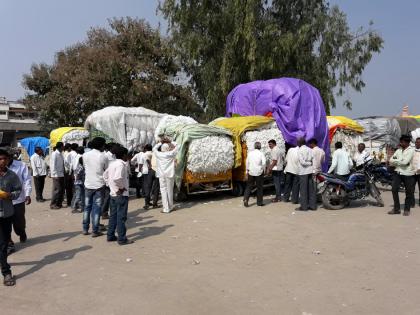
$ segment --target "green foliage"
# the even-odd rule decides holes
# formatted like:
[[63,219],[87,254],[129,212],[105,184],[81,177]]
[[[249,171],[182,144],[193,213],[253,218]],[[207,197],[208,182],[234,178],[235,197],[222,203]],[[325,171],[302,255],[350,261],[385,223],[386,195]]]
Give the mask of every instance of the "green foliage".
[[[363,71],[372,58],[373,53],[380,53],[384,41],[374,30],[361,28],[354,32],[350,31],[345,14],[336,6],[330,7],[326,0],[164,0],[159,4],[159,9],[168,21],[173,43],[184,69],[190,77],[190,82],[206,110],[206,116],[210,119],[224,114],[226,94],[237,84],[260,79],[268,79],[287,76],[303,79],[319,89],[325,103],[327,112],[336,105],[335,97],[344,95],[345,88],[349,86],[357,91],[361,91],[365,84],[362,77]],[[345,100],[344,106],[351,108],[351,100]]]
[[23,84],[29,91],[24,100],[27,105],[40,111],[41,121],[46,129],[50,129],[61,126],[83,125],[85,118],[92,112],[107,106],[142,106],[156,111],[174,114],[186,113],[197,118],[202,112],[188,87],[175,83],[175,78],[180,71],[180,67],[175,58],[171,47],[166,39],[162,38],[158,30],[154,30],[145,21],[128,18],[126,19],[114,19],[109,21],[109,29],[100,28],[92,29],[88,32],[87,40],[58,52],[52,65],[40,64],[32,66],[30,73],[24,76]]

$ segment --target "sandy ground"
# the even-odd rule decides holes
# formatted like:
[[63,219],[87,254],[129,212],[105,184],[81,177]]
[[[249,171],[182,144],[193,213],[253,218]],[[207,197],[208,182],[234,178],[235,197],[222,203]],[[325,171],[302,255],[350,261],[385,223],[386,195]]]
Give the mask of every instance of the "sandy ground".
[[49,210],[48,205],[35,203],[27,208],[28,235],[31,239],[24,245],[17,243],[18,251],[9,258],[18,284],[12,288],[0,287],[1,315],[18,314],[270,314],[420,314],[420,220],[419,207],[415,208],[410,217],[385,215],[392,201],[389,190],[383,194],[387,208],[378,208],[366,202],[353,203],[351,208],[339,211],[294,212],[294,206],[289,204],[270,204],[263,208],[257,207],[243,208],[240,199],[224,195],[195,198],[171,214],[161,214],[159,210],[142,211],[143,200],[131,200],[129,205],[128,236],[136,242],[127,246],[107,243],[105,237],[95,238],[81,235],[81,214],[70,214],[70,209]]

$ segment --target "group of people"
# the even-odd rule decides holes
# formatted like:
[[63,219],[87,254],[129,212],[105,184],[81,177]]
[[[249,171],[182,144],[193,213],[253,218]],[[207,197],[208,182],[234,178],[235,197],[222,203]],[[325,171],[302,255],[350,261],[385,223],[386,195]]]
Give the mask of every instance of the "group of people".
[[[276,194],[272,202],[290,202],[301,205],[295,210],[301,211],[316,210],[317,204],[316,175],[322,172],[322,166],[325,162],[325,152],[317,144],[317,139],[312,139],[306,142],[303,138],[299,138],[296,147],[291,147],[284,153],[278,148],[275,139],[268,142],[270,150],[271,163],[267,166],[266,157],[261,151],[261,143],[257,142],[254,145],[254,150],[248,153],[246,164],[247,182],[243,201],[245,207],[249,207],[249,200],[253,186],[257,187],[257,206],[264,206],[263,199],[263,190],[264,178],[265,174],[271,174]],[[420,137],[415,140],[415,148],[410,147],[411,137],[402,135],[399,147],[389,161],[389,165],[395,169],[393,177],[392,192],[394,203],[393,209],[387,213],[392,214],[401,214],[400,207],[399,192],[402,182],[404,185],[406,196],[403,214],[407,216],[415,205],[414,191],[417,183],[420,192]],[[342,142],[337,142],[332,157],[332,162],[327,173],[332,173],[344,180],[348,180],[353,168],[362,166],[373,158],[367,150],[364,143],[359,143],[357,153],[352,157],[343,147]]]

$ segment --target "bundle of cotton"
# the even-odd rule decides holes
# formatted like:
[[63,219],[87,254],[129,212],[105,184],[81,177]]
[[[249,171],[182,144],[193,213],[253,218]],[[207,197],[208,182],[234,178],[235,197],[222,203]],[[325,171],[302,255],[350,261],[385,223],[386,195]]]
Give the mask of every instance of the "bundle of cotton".
[[203,138],[192,140],[189,145],[187,163],[187,169],[194,173],[217,174],[232,169],[234,162],[234,153],[233,144],[231,138],[227,136],[208,136]]
[[246,132],[242,137],[242,141],[246,143],[248,151],[254,150],[254,146],[255,142],[261,142],[261,151],[265,154],[267,161],[267,166],[271,161],[271,152],[267,142],[270,140],[275,140],[279,149],[285,154],[285,142],[282,133],[275,124],[268,124],[256,130]]
[[[179,124],[194,124],[198,123],[193,118],[186,116],[179,115],[179,116],[170,115],[166,115],[159,121],[158,125],[155,130],[155,134],[154,134],[156,141],[158,141],[160,135],[165,134],[166,127],[171,126],[173,126]],[[171,135],[166,135],[169,136]]]
[[85,130],[76,129],[72,130],[63,135],[61,141],[64,143],[79,143],[83,141],[83,139],[88,138],[89,136],[89,132],[86,130]]

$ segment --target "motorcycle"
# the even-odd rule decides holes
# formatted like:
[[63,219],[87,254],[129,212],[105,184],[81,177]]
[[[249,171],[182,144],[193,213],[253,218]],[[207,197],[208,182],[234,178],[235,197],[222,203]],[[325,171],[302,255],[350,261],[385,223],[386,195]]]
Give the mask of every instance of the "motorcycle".
[[349,204],[351,200],[364,199],[370,195],[376,200],[378,206],[383,207],[384,203],[380,193],[374,182],[374,176],[372,172],[372,164],[370,160],[364,164],[351,174],[347,180],[339,176],[323,173],[317,176],[318,183],[318,192],[321,196],[323,205],[326,209],[337,210],[342,209]]

